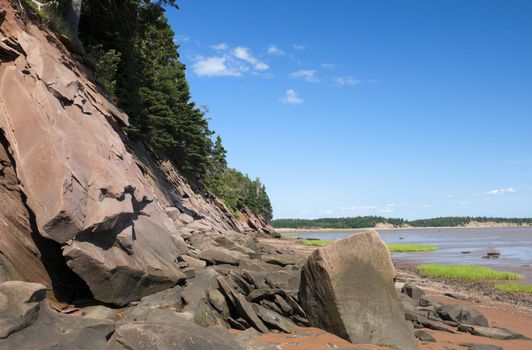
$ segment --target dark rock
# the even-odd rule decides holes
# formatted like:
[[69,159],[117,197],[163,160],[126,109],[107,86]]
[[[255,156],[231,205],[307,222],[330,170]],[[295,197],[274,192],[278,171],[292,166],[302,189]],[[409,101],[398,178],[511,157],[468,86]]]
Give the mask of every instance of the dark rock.
[[274,297],[274,300],[276,304],[280,307],[284,314],[291,315],[295,312],[294,311],[291,305],[282,297],[278,294],[277,293]]
[[415,321],[421,325],[425,328],[446,332],[454,334],[457,332],[452,328],[448,326],[441,322],[430,320],[426,317],[418,315],[417,316]]
[[246,299],[244,296],[231,290],[232,295],[235,302],[235,308],[237,313],[243,318],[252,326],[261,332],[266,333],[268,332],[268,329],[257,315],[254,310],[252,306]]
[[195,323],[203,327],[207,327],[220,326],[228,329],[228,324],[224,319],[211,305],[206,299],[201,299],[198,305],[194,315],[194,319]]
[[172,288],[150,295],[143,297],[137,305],[143,305],[152,308],[170,308],[170,307],[179,309],[182,305],[182,288],[178,286]]
[[459,345],[466,347],[467,349],[468,350],[503,350],[503,348],[499,346],[486,344],[472,343],[464,343]]
[[300,280],[300,271],[289,271],[283,270],[269,273],[265,278],[266,283],[272,288],[277,288],[285,290],[299,290]]
[[241,253],[237,254],[238,252],[231,251],[224,248],[217,247],[213,247],[204,250],[199,253],[198,257],[202,260],[206,261],[208,264],[212,265],[221,264],[238,265],[238,261],[241,257]]
[[277,254],[275,255],[263,255],[262,257],[262,261],[267,263],[276,265],[284,267],[284,266],[291,265],[297,265],[303,263],[305,259],[302,257],[296,255],[290,254]]
[[85,350],[102,349],[105,345],[108,337],[114,330],[114,322],[107,320],[102,320],[62,314],[50,309],[45,298],[46,289],[43,285],[16,281],[0,284],[0,328],[2,339],[0,339],[0,349],[48,350],[61,349],[76,349]]
[[99,319],[103,319],[115,321],[120,317],[117,311],[117,310],[101,305],[96,305],[98,306],[91,306],[84,309],[84,317]]
[[495,327],[491,328],[481,326],[467,325],[459,325],[458,328],[459,331],[466,332],[474,335],[486,337],[495,339],[508,340],[518,339],[523,340],[528,340],[531,339],[521,334],[517,333],[505,328],[499,328]]
[[255,289],[250,293],[248,294],[247,299],[248,301],[253,302],[257,302],[263,299],[269,299],[273,298],[274,295],[279,294],[285,294],[283,290],[277,289]]
[[275,312],[260,305],[252,304],[253,309],[259,318],[267,325],[271,328],[277,329],[286,333],[292,333],[296,325],[291,321]]
[[194,269],[199,270],[205,269],[206,265],[206,262],[202,260],[198,259],[195,258],[188,255],[182,255],[181,258],[184,262],[188,263],[189,266]]
[[242,272],[242,276],[246,281],[254,286],[254,289],[266,289],[270,288],[266,283],[265,276],[266,278],[267,272],[257,271],[243,270]]
[[414,333],[415,337],[421,341],[424,342],[436,342],[435,338],[431,335],[428,333],[421,330],[416,330]]
[[276,265],[270,264],[263,261],[258,260],[246,259],[240,259],[239,262],[239,268],[247,270],[256,271],[269,272],[278,270],[280,268]]
[[235,273],[231,273],[231,277],[233,281],[237,286],[238,284],[239,289],[243,291],[243,294],[247,295],[255,288],[252,286],[247,282],[240,276]]
[[174,325],[164,324],[127,324],[118,328],[105,347],[105,350],[203,350],[207,349],[228,350],[244,350],[243,346],[239,343],[225,330],[219,327],[209,328],[204,328],[189,322],[183,321]]
[[186,268],[181,270],[181,272],[185,275],[185,279],[191,279],[195,277],[195,269],[193,268]]
[[275,303],[264,299],[260,301],[260,305],[262,305],[280,314],[283,314],[283,310]]
[[46,289],[43,285],[35,283],[29,283],[18,281],[11,281],[0,284],[0,338],[5,338],[11,334],[29,326],[35,322],[41,309],[41,302],[46,298]]
[[219,312],[223,315],[227,317],[229,317],[229,308],[226,302],[226,300],[223,294],[217,289],[213,288],[209,289],[207,293],[208,299],[211,305]]
[[446,292],[448,293],[444,293],[444,297],[445,296],[455,299],[460,300],[468,300],[468,298],[461,295],[456,294],[451,292]]
[[435,309],[442,319],[452,321],[461,324],[465,324],[482,326],[487,327],[489,326],[488,321],[485,316],[481,314],[478,310],[468,305],[456,304],[450,305],[443,305]]
[[424,296],[426,297],[421,297],[419,300],[419,306],[423,307],[427,307],[432,306],[437,307],[442,305],[442,303],[435,300],[431,298]]
[[403,293],[407,295],[411,298],[417,301],[419,301],[425,294],[425,292],[420,288],[416,286],[407,283],[401,288],[401,293]]
[[309,258],[302,271],[299,298],[301,305],[305,311],[312,326],[324,329],[354,343],[372,343],[402,349],[418,349],[411,325],[405,321],[402,306],[393,282],[395,273],[388,250],[375,229],[369,231],[353,234],[349,238],[336,241],[328,246],[315,250]]

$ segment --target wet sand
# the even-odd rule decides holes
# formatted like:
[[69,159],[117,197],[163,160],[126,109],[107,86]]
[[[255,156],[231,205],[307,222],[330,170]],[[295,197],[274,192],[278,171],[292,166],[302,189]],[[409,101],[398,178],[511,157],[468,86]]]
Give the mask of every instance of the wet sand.
[[[478,282],[465,282],[423,277],[417,273],[412,265],[395,262],[398,274],[397,285],[398,292],[405,282],[410,282],[424,289],[426,294],[446,304],[467,304],[476,308],[487,317],[491,326],[508,328],[532,339],[532,296],[527,294],[518,295],[500,292],[492,288],[488,288],[489,284]],[[354,345],[332,334],[316,329],[305,329],[294,334],[276,334],[260,335],[259,340],[272,344],[276,344],[277,348],[283,350],[299,350],[306,349],[310,350],[341,349],[385,349],[371,345]],[[532,350],[532,340],[499,340],[482,337],[459,332],[455,334],[431,330],[422,329],[436,338],[437,342],[418,342],[420,350],[467,349],[460,344],[469,343],[487,344],[501,346],[505,350]],[[299,254],[310,255],[316,248],[300,244],[294,239],[260,239],[261,242],[283,250],[289,249]],[[443,295],[447,293],[453,293],[466,300],[451,298]]]

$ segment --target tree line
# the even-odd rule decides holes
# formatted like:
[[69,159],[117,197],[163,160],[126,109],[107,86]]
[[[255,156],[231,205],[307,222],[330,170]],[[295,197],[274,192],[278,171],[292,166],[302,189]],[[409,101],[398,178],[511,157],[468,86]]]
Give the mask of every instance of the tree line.
[[509,223],[519,225],[532,225],[532,218],[512,218],[490,217],[442,217],[427,219],[411,220],[407,220],[399,218],[387,218],[379,216],[363,216],[359,217],[328,218],[310,219],[276,219],[271,221],[274,228],[292,228],[296,229],[315,228],[345,229],[364,228],[374,227],[380,223],[393,225],[395,227],[454,227],[463,226],[473,222],[479,222],[484,223],[488,222],[503,223]]

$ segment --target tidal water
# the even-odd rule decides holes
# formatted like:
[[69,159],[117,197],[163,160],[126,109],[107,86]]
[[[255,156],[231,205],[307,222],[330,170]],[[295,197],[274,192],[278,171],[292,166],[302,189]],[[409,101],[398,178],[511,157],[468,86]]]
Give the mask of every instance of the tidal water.
[[[442,228],[387,230],[378,230],[385,243],[404,243],[427,244],[437,246],[440,250],[428,252],[408,253],[392,253],[392,258],[396,263],[415,264],[425,263],[464,264],[486,266],[498,270],[517,272],[525,275],[525,279],[520,282],[532,284],[532,228],[512,227],[510,228]],[[300,232],[299,237],[332,240],[344,238],[356,232],[355,229],[351,232]],[[502,256],[498,259],[482,259],[488,250],[498,250]]]

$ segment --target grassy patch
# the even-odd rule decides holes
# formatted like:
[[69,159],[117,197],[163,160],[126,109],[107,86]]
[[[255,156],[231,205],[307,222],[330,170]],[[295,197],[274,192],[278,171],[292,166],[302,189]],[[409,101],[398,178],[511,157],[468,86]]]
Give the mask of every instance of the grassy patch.
[[513,283],[509,283],[507,284],[495,284],[494,287],[498,290],[505,292],[520,293],[528,293],[532,294],[532,285],[520,284]]
[[302,239],[298,241],[305,245],[320,247],[326,246],[334,241],[326,240],[316,240]]
[[281,233],[282,238],[283,237],[290,238],[298,238],[299,234],[297,233]]
[[454,265],[432,264],[417,265],[417,269],[426,275],[431,276],[465,280],[514,280],[523,279],[522,275],[510,272],[497,271],[487,267],[464,265]]
[[418,252],[433,251],[438,250],[438,247],[430,245],[416,244],[387,244],[387,246],[390,252]]

